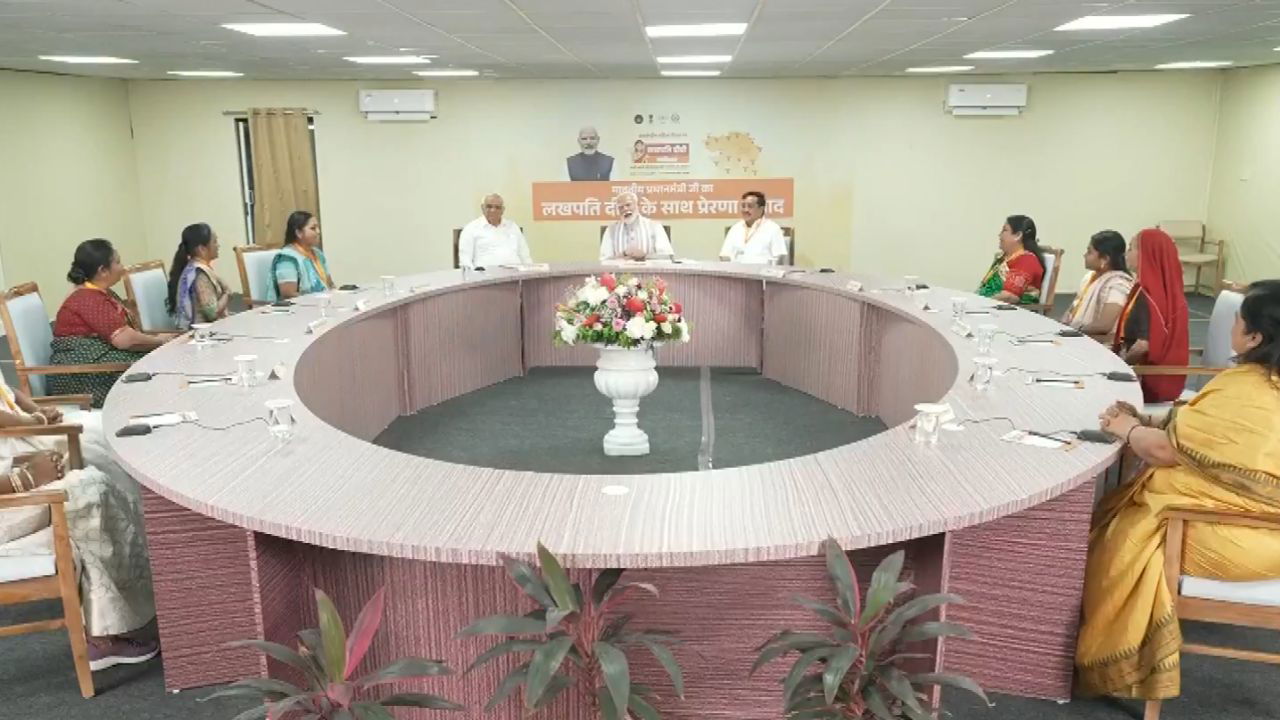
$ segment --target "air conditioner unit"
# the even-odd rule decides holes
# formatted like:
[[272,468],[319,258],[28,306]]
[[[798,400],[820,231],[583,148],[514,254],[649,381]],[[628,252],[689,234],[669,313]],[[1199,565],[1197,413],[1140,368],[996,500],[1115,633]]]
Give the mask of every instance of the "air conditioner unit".
[[407,89],[403,90],[358,90],[358,107],[368,120],[386,122],[425,122],[436,116],[436,102],[435,91],[430,89]]
[[947,111],[956,116],[1016,116],[1027,106],[1028,86],[1024,84],[951,84],[948,89],[946,105]]

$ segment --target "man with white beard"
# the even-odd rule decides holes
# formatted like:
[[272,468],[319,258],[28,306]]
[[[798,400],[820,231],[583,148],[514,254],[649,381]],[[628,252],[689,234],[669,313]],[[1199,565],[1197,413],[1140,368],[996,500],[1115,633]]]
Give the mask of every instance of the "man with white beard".
[[578,141],[580,148],[580,153],[567,157],[567,170],[571,181],[597,181],[610,179],[613,162],[613,157],[598,151],[599,135],[595,128],[587,126],[581,129],[578,135]]
[[642,216],[638,209],[638,198],[634,193],[624,192],[614,200],[620,219],[607,227],[601,240],[600,260],[621,259],[644,260],[651,258],[670,257],[674,255],[673,247],[662,225]]

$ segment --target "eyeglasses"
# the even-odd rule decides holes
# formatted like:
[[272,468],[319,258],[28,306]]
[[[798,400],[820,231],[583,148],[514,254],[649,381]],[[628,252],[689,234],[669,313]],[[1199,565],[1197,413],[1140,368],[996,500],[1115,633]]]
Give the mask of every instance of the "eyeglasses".
[[484,204],[483,209],[500,210],[504,209],[504,205]]

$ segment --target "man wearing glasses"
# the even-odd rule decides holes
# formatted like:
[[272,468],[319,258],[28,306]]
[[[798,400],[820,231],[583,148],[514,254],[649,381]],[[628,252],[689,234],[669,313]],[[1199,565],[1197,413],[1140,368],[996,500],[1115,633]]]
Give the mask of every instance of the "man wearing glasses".
[[501,195],[489,194],[481,201],[482,216],[470,222],[462,229],[459,239],[459,266],[470,270],[474,268],[533,264],[527,243],[519,226],[503,217],[505,206]]

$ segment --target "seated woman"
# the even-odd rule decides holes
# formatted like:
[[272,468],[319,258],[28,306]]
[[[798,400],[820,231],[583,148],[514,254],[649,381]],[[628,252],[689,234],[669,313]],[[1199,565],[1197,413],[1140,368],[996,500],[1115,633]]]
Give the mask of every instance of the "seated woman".
[[165,303],[170,313],[174,314],[178,329],[185,331],[194,323],[208,323],[226,317],[230,294],[225,283],[220,279],[212,268],[212,264],[219,254],[218,236],[207,223],[196,223],[185,227],[169,273],[168,295]]
[[[1163,509],[1174,505],[1280,514],[1280,280],[1255,283],[1246,294],[1231,335],[1239,365],[1216,376],[1188,405],[1174,409],[1162,427],[1154,427],[1130,405],[1117,402],[1101,416],[1101,428],[1126,443],[1149,466],[1135,481],[1110,493],[1101,502],[1090,539],[1081,627],[1076,656],[1080,687],[1085,693],[1154,700],[1177,696],[1180,691],[1179,649],[1182,637],[1165,574]],[[1234,582],[1280,577],[1280,531],[1192,522],[1186,529],[1183,573]]]
[[1129,274],[1125,256],[1126,246],[1123,236],[1112,230],[1105,230],[1092,235],[1084,257],[1087,272],[1082,281],[1081,287],[1069,309],[1062,319],[1063,323],[1086,334],[1107,345],[1112,343],[1118,317],[1125,307],[1133,286],[1133,279]]
[[[1141,231],[1130,243],[1126,258],[1128,266],[1135,274],[1136,280],[1125,305],[1117,320],[1113,348],[1129,365],[1186,366],[1189,360],[1189,312],[1183,288],[1182,268],[1175,243],[1169,235],[1160,229],[1152,228]],[[1146,403],[1171,402],[1180,397],[1185,385],[1185,375],[1148,375],[1140,378]]]
[[312,213],[305,211],[294,211],[287,220],[284,244],[272,264],[268,295],[269,300],[287,299],[307,294],[321,292],[336,287],[329,273],[325,253],[319,248],[320,234],[318,220]]
[[[148,661],[159,653],[153,626],[155,607],[139,495],[136,484],[126,476],[124,484],[94,466],[68,471],[66,456],[61,449],[40,449],[50,438],[8,439],[0,449],[0,495],[35,490],[62,490],[67,493],[66,518],[78,570],[81,601],[89,649],[89,664],[92,671]],[[53,553],[53,539],[50,515],[47,505],[0,510],[0,556]],[[39,416],[52,423],[55,416],[51,411],[33,412],[16,407],[30,403],[22,397],[15,402],[10,392],[5,410],[0,410],[0,425],[31,424],[30,417]],[[86,444],[86,459],[92,455]]]
[[[136,316],[110,288],[124,276],[120,256],[106,239],[91,239],[78,245],[67,279],[77,287],[64,301],[56,315],[53,330],[51,365],[70,365],[133,362],[174,337],[171,333],[148,334],[141,332]],[[94,407],[101,407],[107,394],[121,373],[48,375],[47,385],[51,394],[90,394]]]
[[1045,272],[1041,251],[1037,241],[1036,226],[1031,218],[1021,215],[1015,215],[1007,218],[999,235],[999,252],[977,290],[978,295],[1013,304],[1034,304],[1039,302],[1041,287]]

